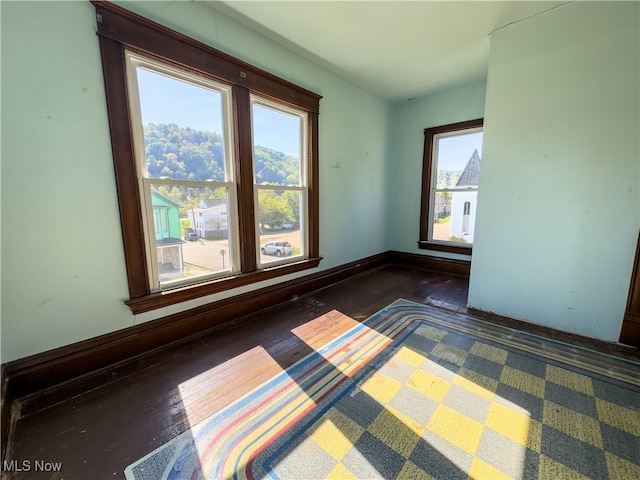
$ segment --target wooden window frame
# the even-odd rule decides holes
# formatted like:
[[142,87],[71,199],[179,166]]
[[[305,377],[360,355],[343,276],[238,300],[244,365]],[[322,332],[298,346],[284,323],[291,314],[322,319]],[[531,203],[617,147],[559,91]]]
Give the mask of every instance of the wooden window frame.
[[483,118],[482,118],[424,129],[424,139],[422,180],[420,221],[420,235],[418,243],[419,248],[429,250],[468,255],[472,255],[472,245],[466,246],[455,245],[454,242],[448,243],[438,242],[434,241],[429,238],[429,223],[431,208],[432,179],[433,171],[433,161],[435,142],[435,137],[441,134],[467,130],[476,128],[483,127]]
[[[102,62],[125,258],[130,298],[125,302],[136,314],[304,270],[317,267],[321,259],[319,252],[318,120],[320,95],[314,93],[206,45],[108,2],[94,1]],[[236,181],[240,229],[240,273],[225,277],[159,292],[152,292],[148,280],[147,248],[144,232],[141,197],[137,175],[131,120],[128,103],[125,50],[129,50],[232,86],[232,96]],[[253,192],[253,152],[251,128],[251,107],[250,96],[253,93],[307,112],[307,138],[306,179],[308,190],[308,256],[300,261],[258,269]]]

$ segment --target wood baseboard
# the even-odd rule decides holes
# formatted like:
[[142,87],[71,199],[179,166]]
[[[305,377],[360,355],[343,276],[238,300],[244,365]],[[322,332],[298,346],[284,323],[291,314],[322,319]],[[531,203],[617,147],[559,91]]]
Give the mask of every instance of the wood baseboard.
[[7,443],[12,401],[19,398],[85,375],[92,374],[135,358],[207,330],[220,327],[234,320],[339,282],[355,275],[392,263],[414,266],[441,273],[469,276],[469,262],[389,251],[313,274],[242,294],[97,337],[19,359],[2,365],[2,441],[3,451]]
[[390,262],[407,266],[412,266],[440,273],[444,273],[469,278],[470,274],[471,260],[464,260],[452,259],[434,256],[394,251],[389,252],[390,257],[389,260]]
[[249,292],[141,324],[13,361],[3,365],[4,382],[14,399],[46,388],[134,357],[221,325],[244,316],[289,300],[295,297],[309,293],[370,269],[378,267],[388,262],[388,252],[370,257],[299,278]]
[[1,383],[0,420],[2,426],[1,439],[1,455],[0,460],[4,460],[10,428],[11,416],[11,407],[13,398],[15,398],[11,393],[9,389],[9,383],[5,371],[6,370],[5,365],[0,366]]

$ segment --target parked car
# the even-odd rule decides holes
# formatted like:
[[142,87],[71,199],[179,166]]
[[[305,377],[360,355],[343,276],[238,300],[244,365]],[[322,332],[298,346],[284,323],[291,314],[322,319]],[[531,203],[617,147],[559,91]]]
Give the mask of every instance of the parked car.
[[197,241],[198,239],[198,235],[190,228],[186,228],[185,231],[184,240],[189,241]]
[[288,242],[284,241],[273,241],[267,243],[261,247],[261,253],[265,255],[275,255],[279,257],[286,255],[292,255],[294,251],[294,247]]

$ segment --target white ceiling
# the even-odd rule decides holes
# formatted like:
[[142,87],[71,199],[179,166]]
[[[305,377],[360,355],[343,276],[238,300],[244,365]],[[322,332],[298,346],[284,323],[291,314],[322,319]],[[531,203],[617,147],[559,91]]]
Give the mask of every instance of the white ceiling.
[[281,1],[266,0],[258,1],[232,0],[208,2],[225,13],[293,50],[300,53],[379,97],[393,101],[401,101],[476,82],[486,78],[489,54],[489,37],[491,32],[570,2],[526,1],[318,1],[311,0]]

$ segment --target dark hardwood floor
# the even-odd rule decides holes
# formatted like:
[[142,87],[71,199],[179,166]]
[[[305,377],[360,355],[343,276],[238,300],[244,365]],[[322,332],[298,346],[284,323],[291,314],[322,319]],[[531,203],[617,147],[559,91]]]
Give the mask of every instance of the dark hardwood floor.
[[[399,265],[389,265],[362,274],[308,295],[241,319],[223,328],[207,332],[110,368],[17,400],[13,405],[10,437],[5,462],[16,461],[18,467],[29,461],[30,471],[5,473],[6,479],[47,478],[85,479],[123,478],[127,466],[201,420],[214,413],[317,348],[398,298],[402,298],[463,313],[474,313],[486,320],[520,328],[559,340],[638,360],[640,356],[636,349],[586,339],[478,312],[469,312],[466,307],[468,283],[464,278],[436,274]],[[34,461],[61,462],[63,468],[59,473],[34,471]]]

